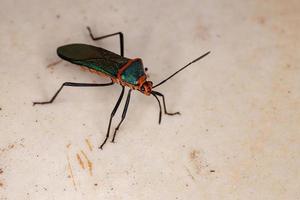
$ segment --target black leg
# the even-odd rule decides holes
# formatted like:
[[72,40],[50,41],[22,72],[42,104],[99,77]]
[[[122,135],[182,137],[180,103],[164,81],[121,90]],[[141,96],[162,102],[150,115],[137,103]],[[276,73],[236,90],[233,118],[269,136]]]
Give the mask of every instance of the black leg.
[[61,86],[51,99],[52,100],[41,102],[33,102],[33,106],[37,104],[48,104],[53,103],[53,102],[64,86],[81,87],[94,87],[109,86],[114,84],[113,82],[101,84],[89,83],[76,83],[70,82],[66,82],[61,85]]
[[128,92],[127,98],[126,101],[122,115],[121,121],[120,121],[118,125],[115,129],[113,137],[111,142],[114,142],[116,134],[119,129],[119,128],[123,121],[125,119],[129,104],[130,100],[131,92],[132,91],[131,88]]
[[104,35],[106,36],[94,37],[94,36],[92,32],[90,27],[87,27],[87,28],[92,39],[93,40],[95,41],[103,39],[109,37],[117,35],[119,35],[120,43],[120,54],[123,58],[124,56],[124,40],[123,33],[121,32],[117,32],[112,34]]
[[155,93],[152,92],[151,94],[155,97],[158,102],[160,111],[159,114],[159,125],[161,122],[162,112],[161,108],[161,104],[158,98]]
[[180,112],[169,113],[167,110],[166,106],[165,99],[164,95],[156,91],[152,91],[152,93],[154,93],[156,95],[161,96],[163,100],[164,112],[165,114],[170,115],[180,115]]
[[111,125],[112,119],[114,116],[119,106],[124,94],[124,86],[122,86],[122,90],[120,95],[114,108],[111,114],[108,127],[106,137],[102,144],[100,145],[99,149],[102,149],[107,140],[108,139]]

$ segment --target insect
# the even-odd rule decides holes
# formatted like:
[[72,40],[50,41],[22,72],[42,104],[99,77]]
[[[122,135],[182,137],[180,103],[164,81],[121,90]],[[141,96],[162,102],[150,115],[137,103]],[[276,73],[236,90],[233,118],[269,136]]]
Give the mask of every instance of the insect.
[[165,98],[163,94],[152,89],[164,83],[181,71],[190,65],[207,56],[211,52],[208,52],[197,58],[178,70],[167,78],[155,85],[151,81],[147,81],[146,70],[143,66],[142,60],[139,58],[132,59],[124,57],[124,37],[122,32],[118,32],[100,37],[94,37],[91,28],[87,27],[90,37],[95,41],[114,36],[119,36],[120,46],[120,55],[114,53],[102,48],[84,44],[70,44],[62,46],[57,49],[57,53],[59,57],[74,64],[82,66],[90,71],[90,72],[110,78],[112,82],[99,84],[95,83],[84,83],[64,82],[61,86],[49,101],[37,102],[33,102],[33,105],[42,104],[52,104],[58,95],[65,86],[78,87],[99,87],[110,86],[116,83],[120,85],[122,89],[119,97],[111,113],[105,139],[99,147],[101,150],[109,138],[112,120],[123,98],[125,87],[129,87],[125,104],[120,121],[114,130],[113,136],[111,142],[115,141],[116,134],[125,118],[129,105],[132,90],[137,90],[148,96],[153,95],[159,104],[159,124],[161,123],[162,111],[161,103],[158,97],[162,97],[164,113],[167,115],[177,115],[181,113],[177,112],[172,113],[167,111]]

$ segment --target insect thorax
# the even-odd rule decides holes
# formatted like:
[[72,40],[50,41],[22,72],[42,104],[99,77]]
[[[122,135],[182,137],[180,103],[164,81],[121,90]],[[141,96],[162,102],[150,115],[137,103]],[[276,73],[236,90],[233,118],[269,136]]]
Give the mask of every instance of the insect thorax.
[[142,61],[142,60],[138,58],[136,59],[131,60],[120,69],[118,73],[119,77],[118,78],[125,82],[126,82],[133,85],[139,85],[139,79],[144,76],[145,76],[145,73]]

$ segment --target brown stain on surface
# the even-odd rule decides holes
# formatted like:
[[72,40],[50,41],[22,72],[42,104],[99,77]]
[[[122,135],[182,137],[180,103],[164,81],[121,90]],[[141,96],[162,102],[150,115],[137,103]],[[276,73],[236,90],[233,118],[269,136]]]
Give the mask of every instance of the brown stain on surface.
[[17,141],[11,144],[9,144],[5,147],[4,148],[0,148],[0,155],[11,150],[16,148],[18,146],[24,147],[23,143],[24,139],[23,137],[20,141]]
[[266,18],[263,16],[257,16],[256,18],[255,16],[255,20],[258,24],[262,25],[265,25],[266,21]]
[[83,155],[87,162],[90,175],[92,176],[94,174],[92,173],[93,167],[93,163],[92,163],[84,152],[84,151],[81,150],[81,154]]
[[92,145],[88,139],[85,139],[85,141],[90,151],[94,150],[93,149],[93,146]]
[[[3,182],[0,181],[0,188],[4,186]],[[3,174],[3,171],[1,167],[0,170],[0,175]]]
[[190,159],[193,160],[197,158],[199,153],[199,151],[193,150],[194,151],[190,152]]
[[190,159],[191,163],[192,162],[197,174],[201,174],[200,173],[202,169],[202,163],[200,157],[200,151],[194,150],[192,151],[191,151],[189,155]]
[[82,169],[86,169],[85,168],[84,164],[79,154],[77,152],[76,156],[79,163]]
[[77,191],[77,188],[75,180],[73,173],[73,172],[70,161],[69,157],[67,154],[68,168],[69,172],[69,176],[67,177],[71,178],[73,186],[74,186],[75,191]]
[[47,65],[47,69],[48,67],[51,71],[52,74],[54,70],[54,66],[58,64],[64,60],[59,60],[54,62],[53,62]]

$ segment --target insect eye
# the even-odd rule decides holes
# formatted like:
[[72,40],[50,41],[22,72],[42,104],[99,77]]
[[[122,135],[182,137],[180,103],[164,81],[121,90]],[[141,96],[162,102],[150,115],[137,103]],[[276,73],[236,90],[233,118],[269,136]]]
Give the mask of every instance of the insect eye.
[[141,89],[142,92],[146,91],[145,90],[144,86],[142,86]]

